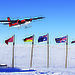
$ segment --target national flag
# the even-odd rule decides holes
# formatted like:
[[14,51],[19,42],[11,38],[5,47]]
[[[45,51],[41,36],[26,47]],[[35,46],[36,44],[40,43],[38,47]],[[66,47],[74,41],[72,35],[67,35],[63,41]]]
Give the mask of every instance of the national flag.
[[47,35],[42,35],[44,36],[39,36],[38,41],[39,42],[47,41]]
[[67,36],[63,36],[65,37],[55,38],[56,43],[63,43],[67,41]]
[[24,42],[33,42],[33,36],[29,36],[31,37],[28,37],[24,39],[23,38]]
[[14,38],[14,36],[12,36],[12,37],[6,40],[5,41],[5,42],[8,46],[8,42],[13,42]]
[[73,43],[75,43],[75,41],[70,42]]

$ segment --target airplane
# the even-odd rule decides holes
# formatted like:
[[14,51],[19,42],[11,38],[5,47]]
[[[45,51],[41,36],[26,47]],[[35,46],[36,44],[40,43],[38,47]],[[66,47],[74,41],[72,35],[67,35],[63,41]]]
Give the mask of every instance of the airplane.
[[[10,24],[9,25],[9,27],[18,27],[25,26],[25,28],[29,28],[26,26],[29,24],[34,20],[42,19],[46,17],[40,17],[27,19],[19,20],[20,19],[16,20],[11,20],[10,17],[7,17],[7,20],[0,20],[0,23],[4,23],[4,25]],[[30,25],[29,27],[31,27]]]

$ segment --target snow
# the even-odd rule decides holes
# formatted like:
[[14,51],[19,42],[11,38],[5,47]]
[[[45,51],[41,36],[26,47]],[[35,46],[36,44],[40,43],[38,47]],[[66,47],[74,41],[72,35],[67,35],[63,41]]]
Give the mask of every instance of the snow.
[[[69,45],[68,48],[68,60],[67,64],[68,62],[67,66],[69,67],[65,68],[65,60],[66,50],[66,46],[64,45],[50,45],[49,50],[50,51],[49,54],[49,62],[50,60],[49,64],[49,68],[47,68],[47,45],[34,45],[33,54],[33,61],[32,68],[37,70],[36,72],[28,73],[0,73],[0,75],[15,75],[13,74],[18,75],[75,75],[75,49],[74,51],[75,47],[74,45]],[[27,44],[23,45],[15,45],[15,67],[17,67],[21,69],[28,69],[30,68],[30,64],[31,50],[32,46],[30,45],[26,45]],[[0,64],[6,64],[10,67],[11,67],[12,59],[12,45],[10,44],[11,45],[6,46],[8,45],[0,45]]]

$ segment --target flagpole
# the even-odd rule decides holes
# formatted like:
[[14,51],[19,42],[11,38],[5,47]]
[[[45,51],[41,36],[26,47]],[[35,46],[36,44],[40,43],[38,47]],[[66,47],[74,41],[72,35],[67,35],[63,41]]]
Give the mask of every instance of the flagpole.
[[30,69],[32,66],[32,62],[33,56],[33,52],[34,40],[34,34],[33,36],[32,47],[31,51],[31,55],[30,64]]
[[67,36],[66,47],[66,53],[65,64],[65,68],[67,68],[67,63],[68,51],[68,34]]
[[[50,47],[50,66],[51,64],[51,45]],[[51,33],[50,35],[50,40],[51,38]],[[51,39],[50,41],[50,46],[51,44]]]
[[14,50],[15,40],[15,36],[14,34],[13,45],[12,56],[12,68],[14,68]]
[[47,34],[47,68],[49,68],[49,34]]

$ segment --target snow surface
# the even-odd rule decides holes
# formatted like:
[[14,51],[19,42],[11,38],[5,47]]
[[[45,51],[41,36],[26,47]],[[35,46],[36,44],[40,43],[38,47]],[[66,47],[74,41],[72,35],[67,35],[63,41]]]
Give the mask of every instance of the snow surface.
[[[47,68],[47,46],[45,45],[34,45],[33,57],[32,68],[37,70],[36,72],[28,73],[0,73],[0,75],[15,75],[13,74],[18,75],[75,75],[75,46],[73,45],[69,45],[68,48],[68,66],[67,64],[68,68],[66,70],[65,66],[65,60],[66,50],[66,46],[64,45],[50,45],[49,50],[50,48],[49,52],[50,50],[49,55],[49,62],[50,60],[49,64],[49,68]],[[21,69],[29,69],[30,67],[30,63],[31,51],[31,47],[33,46],[29,45],[26,45],[26,44],[24,45],[15,45],[15,67],[17,67]],[[7,46],[8,45],[3,44],[5,45],[0,45],[0,64],[6,64],[10,67],[11,67],[12,59],[12,46],[11,44]]]

